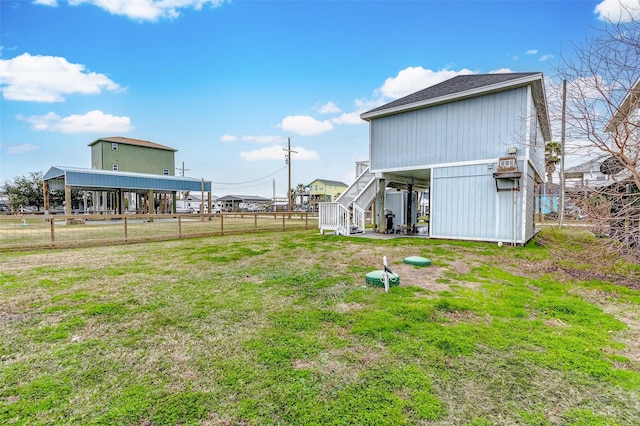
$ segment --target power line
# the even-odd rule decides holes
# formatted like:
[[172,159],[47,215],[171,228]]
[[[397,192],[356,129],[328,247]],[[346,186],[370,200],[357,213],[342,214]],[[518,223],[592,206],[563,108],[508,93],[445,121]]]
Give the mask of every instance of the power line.
[[286,166],[266,176],[256,179],[248,181],[240,182],[212,182],[213,184],[220,185],[243,185],[245,184],[257,182],[265,179],[275,175],[276,174],[288,167],[285,165]]

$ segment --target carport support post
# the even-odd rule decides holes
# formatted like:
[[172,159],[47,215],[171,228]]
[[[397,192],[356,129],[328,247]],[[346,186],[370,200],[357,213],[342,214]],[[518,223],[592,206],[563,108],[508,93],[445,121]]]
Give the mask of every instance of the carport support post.
[[124,193],[121,189],[117,189],[118,203],[118,214],[123,214],[124,197]]
[[[65,185],[65,214],[69,216],[72,214],[71,195],[71,186],[67,185]],[[69,225],[73,222],[71,218],[67,218],[67,225]]]
[[204,222],[204,210],[205,190],[205,185],[204,178],[202,178],[201,181],[201,200],[200,205],[201,217],[201,221]]
[[49,214],[50,204],[50,198],[49,185],[47,181],[44,181],[43,184],[44,207],[44,209],[45,214]]
[[178,192],[174,191],[172,193],[172,214],[176,214],[177,212],[177,193]]
[[408,192],[407,197],[408,195],[407,204],[407,234],[411,234],[412,224],[412,215],[413,193],[413,184],[408,184]]
[[153,221],[153,219],[152,214],[153,214],[155,210],[154,191],[150,189],[147,196],[148,200],[147,204],[148,206],[148,211],[149,217],[150,215],[149,221]]
[[375,209],[376,215],[375,219],[376,223],[376,229],[381,233],[386,233],[386,221],[384,217],[385,203],[385,194],[386,184],[385,179],[378,179],[378,190],[376,195],[375,204]]

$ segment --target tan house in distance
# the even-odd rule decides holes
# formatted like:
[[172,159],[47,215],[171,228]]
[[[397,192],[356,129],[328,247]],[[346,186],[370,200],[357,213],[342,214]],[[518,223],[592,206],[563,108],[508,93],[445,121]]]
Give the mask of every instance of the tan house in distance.
[[307,185],[309,196],[309,203],[311,211],[318,211],[318,203],[323,202],[333,202],[347,189],[348,185],[343,182],[323,179],[316,179]]

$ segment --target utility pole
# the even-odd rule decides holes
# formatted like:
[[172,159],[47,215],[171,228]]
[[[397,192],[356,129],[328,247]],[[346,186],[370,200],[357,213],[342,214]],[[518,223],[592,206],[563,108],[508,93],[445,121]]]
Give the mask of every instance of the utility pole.
[[[185,171],[189,171],[192,169],[185,169],[184,161],[182,161],[182,168],[177,168],[175,169],[181,171],[181,176],[184,177],[185,175]],[[181,191],[183,200],[187,198],[186,197],[185,191]],[[185,205],[184,207],[186,207]],[[202,201],[203,203],[203,200]]]
[[273,211],[275,212],[277,211],[276,204],[276,182],[274,178],[272,183],[273,185],[272,189],[273,193]]
[[288,166],[288,186],[287,190],[288,208],[287,210],[289,211],[293,210],[291,208],[291,153],[297,153],[297,151],[292,151],[291,149],[290,138],[288,138],[288,145],[287,149],[282,148],[284,149],[283,150],[288,153],[285,155],[286,159],[286,162]]
[[189,171],[192,169],[185,169],[184,160],[182,163],[182,167],[180,168],[176,167],[176,171],[177,170],[181,171],[181,176],[184,177],[185,175],[185,171]]
[[565,203],[565,179],[564,175],[565,155],[565,138],[566,116],[566,100],[567,92],[566,83],[566,78],[563,82],[562,105],[561,142],[561,147],[560,178],[560,191],[559,224],[559,229],[562,229],[563,223]]

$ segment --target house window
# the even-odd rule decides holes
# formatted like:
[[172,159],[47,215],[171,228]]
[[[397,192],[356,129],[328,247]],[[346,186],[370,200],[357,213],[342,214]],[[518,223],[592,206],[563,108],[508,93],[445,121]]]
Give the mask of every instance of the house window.
[[169,174],[169,169],[163,169],[163,175],[168,176]]
[[112,151],[117,151],[118,149],[118,143],[112,143],[111,147]]
[[112,166],[112,170],[114,171],[118,171],[118,165],[117,163],[113,163]]

